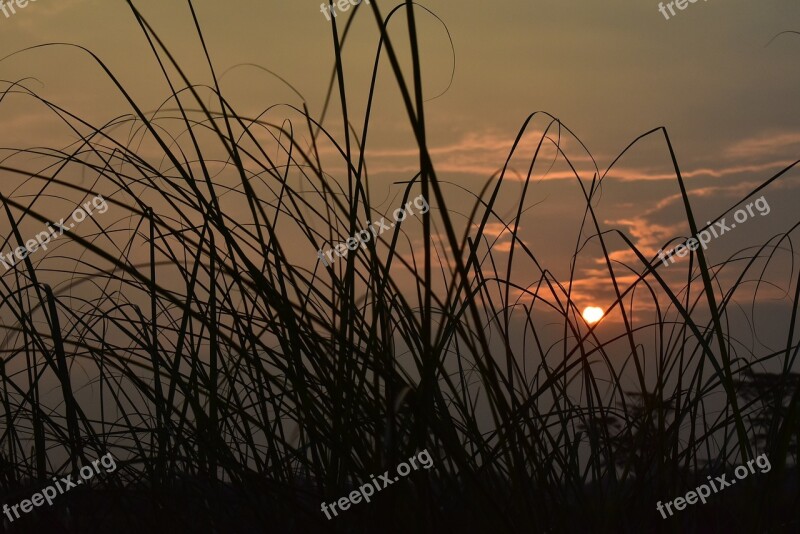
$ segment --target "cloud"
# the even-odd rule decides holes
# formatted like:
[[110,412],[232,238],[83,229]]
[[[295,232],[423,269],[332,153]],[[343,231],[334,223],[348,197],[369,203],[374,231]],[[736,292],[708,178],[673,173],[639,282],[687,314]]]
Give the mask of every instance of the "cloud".
[[[488,223],[484,226],[483,235],[488,238],[497,238],[504,234],[510,236],[512,227],[508,227],[502,223],[497,222],[495,223]],[[479,224],[473,224],[473,228],[477,231]]]
[[[784,159],[788,149],[800,144],[800,133],[786,132],[768,137],[760,136],[738,141],[723,150],[723,157],[733,161],[717,166],[705,164],[681,169],[683,179],[726,178],[756,173],[761,174],[781,169],[792,162]],[[491,131],[469,133],[456,141],[441,145],[432,145],[429,149],[438,173],[459,173],[489,177],[501,172],[514,142],[512,137]],[[368,150],[368,161],[371,173],[415,173],[419,171],[418,152],[415,147]],[[547,141],[542,146],[531,178],[538,180],[574,180],[576,175],[556,148],[554,142]],[[523,136],[512,157],[505,178],[509,180],[525,180],[532,156],[542,135],[542,131],[533,131]],[[674,181],[678,178],[672,168],[625,167],[618,165],[605,173],[604,180],[635,181]],[[560,148],[567,155],[582,179],[591,180],[595,172],[591,157],[568,136],[560,140]],[[782,155],[780,161],[755,161],[761,156]],[[612,161],[614,156],[602,156],[596,160]],[[599,176],[604,175],[602,168]]]
[[[698,168],[690,170],[681,169],[681,177],[686,179],[706,177],[713,178],[723,178],[748,173],[757,173],[784,168],[792,162],[785,161],[760,164],[748,164],[734,165],[718,168]],[[615,179],[624,181],[678,180],[675,171],[662,172],[651,169],[636,169],[614,168],[608,172],[604,179]]]
[[[614,167],[603,180],[626,183],[618,188],[606,190],[597,207],[604,229],[620,228],[646,259],[653,259],[664,245],[677,237],[689,237],[689,229],[675,173],[667,162],[660,167],[640,166]],[[791,164],[779,152],[800,143],[800,134],[783,133],[775,136],[757,136],[736,141],[715,156],[719,164],[704,162],[688,165],[682,171],[682,176],[690,182],[687,188],[699,224],[721,212],[744,198],[776,172]],[[490,132],[468,134],[453,142],[432,146],[431,153],[438,173],[464,173],[488,177],[497,173],[506,160],[513,140]],[[604,257],[584,258],[584,268],[575,269],[571,299],[579,306],[595,305],[603,307],[615,297]],[[415,173],[419,169],[417,149],[369,150],[370,172]],[[488,277],[496,276],[494,269],[504,274],[503,260],[511,249],[511,231],[499,222],[491,222],[483,230],[488,244],[494,263],[489,262],[482,254],[482,273]],[[575,180],[575,175],[550,143],[550,148],[542,152],[533,176],[535,180]],[[506,176],[510,180],[523,180],[536,146],[530,142],[539,140],[531,133],[519,147]],[[643,267],[637,255],[620,240],[606,239],[610,260],[640,271]],[[621,291],[637,281],[637,276],[615,262],[614,269]],[[554,296],[545,285],[540,296],[551,303],[563,302],[568,283],[559,276],[564,289],[556,288]],[[794,193],[799,185],[794,172],[770,186],[770,190],[785,189]],[[541,229],[529,224],[518,236],[533,239]],[[575,166],[583,179],[592,179],[593,165]],[[430,236],[437,249],[448,248],[439,235]],[[685,275],[674,267],[669,273],[661,273],[670,280]],[[533,300],[522,291],[513,290],[511,294],[525,302]],[[652,311],[646,299],[637,299],[637,309]],[[550,239],[561,240],[560,228],[552,228]],[[563,265],[544,265],[551,273],[560,271]],[[551,243],[550,250],[560,250],[561,241]],[[588,156],[581,156],[575,162],[592,162]],[[622,194],[622,198],[615,198],[611,191]],[[473,224],[471,230],[473,236],[478,226]],[[531,247],[535,255],[542,249]],[[773,140],[777,148],[773,151],[770,144]],[[613,156],[602,160],[613,161]]]
[[800,132],[776,132],[742,140],[733,144],[725,150],[724,154],[733,158],[753,158],[767,156],[785,155],[787,152],[798,153],[800,148]]
[[[468,133],[456,141],[438,145],[433,144],[428,148],[438,173],[461,173],[489,177],[500,172],[508,159],[515,137],[490,131]],[[368,167],[371,173],[415,173],[419,171],[419,152],[414,146],[409,148],[367,149]],[[533,177],[537,179],[575,179],[575,174],[570,171],[555,145],[555,139],[551,134],[550,139],[543,142],[538,155]],[[523,181],[544,132],[531,130],[522,137],[509,162],[506,179]],[[569,157],[573,165],[588,164],[589,170],[585,171],[590,180],[594,170],[591,157],[584,152],[572,149],[577,143],[566,137],[562,137],[559,146]],[[319,151],[323,153],[334,152],[332,148]],[[555,161],[560,168],[552,167]]]

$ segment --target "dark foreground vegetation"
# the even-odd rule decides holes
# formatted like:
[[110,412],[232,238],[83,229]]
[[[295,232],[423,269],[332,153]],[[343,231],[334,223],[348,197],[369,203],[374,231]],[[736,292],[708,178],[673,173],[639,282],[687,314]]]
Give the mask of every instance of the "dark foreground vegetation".
[[[68,147],[5,149],[1,160],[4,251],[24,243],[30,231],[70,213],[80,201],[101,193],[111,206],[103,218],[88,219],[45,252],[33,254],[1,277],[0,494],[9,505],[110,451],[120,469],[0,528],[5,532],[794,532],[798,530],[797,442],[800,402],[797,373],[797,269],[771,269],[790,263],[796,225],[720,264],[708,264],[701,248],[692,254],[683,284],[667,283],[660,261],[643,255],[623,233],[602,227],[593,209],[604,173],[576,177],[586,211],[575,258],[589,241],[599,246],[616,298],[606,312],[622,318],[619,337],[601,338],[584,323],[572,299],[572,284],[558,279],[516,235],[529,205],[538,152],[528,155],[531,169],[511,217],[495,209],[507,183],[506,169],[490,179],[468,207],[447,202],[458,188],[439,177],[427,149],[415,17],[432,15],[420,8],[392,11],[376,56],[391,66],[420,152],[419,174],[394,185],[392,206],[374,204],[364,157],[369,138],[371,90],[364,124],[352,124],[346,103],[340,53],[351,27],[332,26],[336,64],[327,96],[339,99],[345,131],[332,132],[302,104],[272,107],[259,117],[240,116],[222,94],[209,58],[209,79],[196,85],[188,79],[133,4],[131,10],[172,93],[157,112],[143,111],[98,55],[79,51],[108,75],[130,106],[128,114],[97,126],[38,96],[22,81],[5,88],[48,110],[79,139]],[[727,317],[739,298],[757,300],[759,290],[781,287],[790,319],[780,348],[748,350],[747,331],[732,327]],[[317,249],[330,247],[422,193],[432,211],[393,228],[361,251],[328,267],[314,261]],[[665,520],[656,513],[656,502],[669,500],[763,452],[773,468]],[[419,471],[329,522],[320,511],[321,502],[333,502],[425,447],[434,458],[434,469]],[[530,115],[518,137],[538,131],[541,146],[581,146],[574,134],[548,114]],[[673,160],[691,235],[699,231],[667,132],[659,127],[641,137],[660,137]],[[387,28],[409,31],[411,69],[405,73]],[[501,223],[513,236],[510,250],[494,250],[486,225]],[[624,241],[638,259],[627,266],[611,260],[610,240]],[[555,345],[542,339],[542,317],[558,319],[563,335]],[[377,4],[360,4],[354,21],[383,21]],[[633,297],[655,309],[651,321],[633,321]],[[323,168],[322,146],[335,148],[339,161],[334,171]],[[758,192],[792,173],[793,165],[764,181]],[[617,280],[635,273],[634,284]],[[512,265],[525,264],[524,278]]]

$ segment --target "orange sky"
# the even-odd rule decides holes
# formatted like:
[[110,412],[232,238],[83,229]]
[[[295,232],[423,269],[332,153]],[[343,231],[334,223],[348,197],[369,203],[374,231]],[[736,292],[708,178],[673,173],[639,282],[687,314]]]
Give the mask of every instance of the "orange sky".
[[[544,109],[560,119],[588,146],[602,174],[617,154],[638,135],[658,126],[667,127],[691,192],[698,220],[715,217],[784,165],[800,156],[800,67],[800,36],[787,34],[764,46],[779,31],[800,28],[800,3],[786,0],[765,4],[744,0],[701,2],[665,21],[653,1],[568,2],[519,0],[473,4],[436,0],[423,4],[445,21],[455,46],[455,77],[447,93],[427,103],[428,139],[440,178],[474,192],[504,163],[516,133],[530,113]],[[320,113],[333,62],[330,25],[319,11],[319,2],[235,0],[228,2],[196,2],[197,13],[224,92],[240,113],[253,116],[276,103],[302,104],[300,99],[283,84],[248,63],[276,71],[303,94],[312,113]],[[8,19],[0,16],[0,56],[49,41],[79,44],[97,53],[145,109],[154,110],[169,91],[125,2],[114,0],[38,0]],[[606,178],[596,205],[602,224],[625,231],[638,246],[652,254],[671,237],[688,234],[669,157],[662,139],[655,136],[639,144]],[[28,87],[97,124],[131,111],[90,56],[76,48],[45,47],[1,60],[0,80],[30,78]],[[568,167],[561,162],[537,176],[520,235],[565,282],[583,210],[579,187]],[[385,63],[380,72],[367,159],[377,196],[391,198],[393,181],[409,179],[418,166],[414,143],[391,72]],[[136,3],[195,82],[211,83],[186,3],[149,0]],[[61,144],[65,133],[53,127],[52,118],[30,99],[11,95],[0,104],[0,147]],[[350,111],[357,125],[361,122],[378,36],[373,15],[361,8],[344,52]],[[762,242],[795,220],[798,172],[765,192],[773,210],[770,216],[738,230],[735,239],[720,239],[709,252],[713,262],[744,246]],[[438,95],[448,84],[454,61],[446,35],[439,21],[421,11],[417,17],[427,97]],[[577,269],[582,300],[601,302],[611,294],[596,262],[588,260]],[[536,122],[510,168],[523,174],[544,122]],[[588,185],[594,171],[587,153],[569,138],[564,145]],[[510,171],[503,201],[510,206],[518,198],[522,181]],[[407,60],[404,16],[390,26],[402,57]],[[341,134],[338,107],[333,105],[325,124]],[[14,177],[3,177],[0,187],[6,194],[13,186]],[[498,228],[497,252],[509,248]],[[378,2],[385,14],[393,4]],[[9,234],[2,221],[0,235]]]

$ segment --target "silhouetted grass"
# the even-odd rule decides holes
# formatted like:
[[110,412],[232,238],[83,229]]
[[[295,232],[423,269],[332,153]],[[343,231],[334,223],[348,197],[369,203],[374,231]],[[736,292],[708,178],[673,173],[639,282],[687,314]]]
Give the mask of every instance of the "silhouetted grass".
[[[466,208],[447,194],[460,189],[441,180],[428,150],[415,16],[426,12],[400,5],[391,15],[406,13],[413,68],[407,81],[377,3],[359,5],[359,21],[370,9],[383,34],[375,64],[389,60],[419,148],[419,172],[410,181],[394,184],[399,198],[384,212],[371,196],[365,157],[376,73],[360,130],[351,123],[340,50],[347,34],[331,24],[336,64],[328,98],[338,98],[346,130],[332,132],[303,106],[284,104],[255,117],[242,117],[224,97],[203,42],[213,85],[203,86],[189,80],[151,27],[128,2],[172,92],[157,112],[145,113],[101,59],[83,48],[127,99],[130,113],[95,126],[17,83],[7,88],[45,106],[79,139],[63,149],[37,147],[7,151],[0,168],[18,190],[1,196],[11,233],[2,251],[25,242],[22,225],[42,226],[101,192],[111,207],[2,276],[2,339],[0,485],[7,502],[16,503],[56,473],[67,473],[108,451],[121,467],[97,489],[76,491],[52,507],[21,518],[6,531],[59,531],[314,532],[319,531],[620,532],[790,528],[797,491],[798,390],[796,376],[797,274],[786,280],[767,276],[773,262],[793,261],[792,226],[756,250],[743,250],[718,265],[693,252],[681,288],[666,282],[659,260],[646,257],[623,232],[602,228],[594,209],[605,173],[575,174],[586,208],[566,284],[517,236],[528,205],[542,147],[552,148],[575,170],[565,146],[584,147],[572,132],[546,112],[528,116],[503,167]],[[766,353],[749,348],[729,321],[737,297],[756,300],[761,288],[785,287],[791,315],[784,346]],[[577,261],[589,253],[597,245],[616,297],[605,313],[621,323],[620,334],[608,337],[581,320],[572,285]],[[654,504],[682,495],[708,474],[721,474],[761,452],[767,452],[774,470],[664,522]],[[433,453],[436,465],[328,522],[318,509],[322,500],[330,503],[424,447]],[[418,223],[410,219],[329,268],[313,261],[316,251],[342,241],[420,193],[433,207]],[[513,216],[497,214],[511,159],[526,134],[539,137]],[[659,135],[671,157],[692,236],[699,230],[667,131],[658,127],[638,139]],[[511,235],[510,250],[495,249],[486,225],[500,223]],[[610,250],[622,240],[639,260],[628,265],[612,258]],[[557,316],[562,336],[549,342],[543,324]],[[329,175],[320,153],[323,146],[334,150],[338,161]],[[754,193],[793,170],[795,163],[764,182]],[[77,173],[95,177],[88,187],[75,182]],[[422,231],[421,251],[408,236]],[[644,321],[633,307],[652,310]]]

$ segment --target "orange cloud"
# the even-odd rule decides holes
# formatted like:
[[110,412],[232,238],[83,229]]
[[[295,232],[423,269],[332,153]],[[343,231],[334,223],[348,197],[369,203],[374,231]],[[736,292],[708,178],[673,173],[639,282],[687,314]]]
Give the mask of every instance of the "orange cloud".
[[726,155],[734,158],[752,158],[771,155],[781,155],[786,153],[791,148],[793,153],[798,153],[800,148],[800,132],[778,132],[772,134],[746,139],[733,144],[725,152]]

